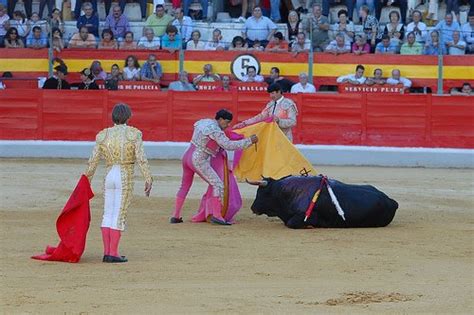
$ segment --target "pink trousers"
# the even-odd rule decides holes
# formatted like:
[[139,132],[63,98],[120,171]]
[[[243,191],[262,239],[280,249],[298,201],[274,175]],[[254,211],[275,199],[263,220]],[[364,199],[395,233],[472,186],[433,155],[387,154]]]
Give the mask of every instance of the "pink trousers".
[[[196,151],[196,147],[192,144],[184,155],[182,161],[183,173],[181,186],[177,194],[176,202],[175,217],[180,217],[182,206],[191,187],[193,182],[195,172],[205,181],[209,184],[208,189],[201,199],[201,203],[199,209],[192,219],[193,222],[205,222],[210,215],[230,221],[240,209],[242,205],[241,196],[235,178],[230,170],[226,166],[227,160],[225,151],[219,152],[215,157],[205,158],[200,152]],[[227,191],[224,186],[224,173],[227,168],[228,184]],[[222,212],[224,206],[227,210],[223,215]],[[223,201],[227,201],[226,205],[223,205]],[[226,199],[223,195],[227,192]]]

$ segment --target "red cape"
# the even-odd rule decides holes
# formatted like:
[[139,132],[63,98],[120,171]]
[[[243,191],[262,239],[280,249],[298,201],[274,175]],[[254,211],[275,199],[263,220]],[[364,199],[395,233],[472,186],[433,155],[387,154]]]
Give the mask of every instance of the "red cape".
[[89,200],[94,197],[88,178],[84,175],[82,175],[77,185],[58,218],[56,222],[56,226],[60,241],[57,247],[47,246],[44,254],[32,256],[33,259],[52,261],[61,261],[75,263],[79,261],[85,249],[86,238],[90,222],[90,209]]

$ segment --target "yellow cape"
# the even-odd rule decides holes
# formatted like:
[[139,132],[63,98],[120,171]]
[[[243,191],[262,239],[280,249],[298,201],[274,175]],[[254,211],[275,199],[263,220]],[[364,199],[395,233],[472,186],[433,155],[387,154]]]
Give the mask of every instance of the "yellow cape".
[[260,180],[262,176],[277,179],[290,175],[302,175],[310,171],[309,175],[317,175],[316,171],[311,164],[285,136],[276,123],[261,122],[241,129],[233,131],[237,133],[248,137],[253,134],[257,135],[259,139],[257,145],[253,145],[243,151],[240,161],[234,170],[234,175],[240,180]]

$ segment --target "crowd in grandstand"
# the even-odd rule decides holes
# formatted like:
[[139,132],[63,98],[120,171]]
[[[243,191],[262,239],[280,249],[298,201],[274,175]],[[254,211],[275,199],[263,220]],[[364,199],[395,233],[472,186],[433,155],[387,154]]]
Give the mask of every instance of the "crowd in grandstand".
[[[295,0],[287,11],[287,17],[281,14],[282,0],[226,0],[226,9],[241,25],[242,32],[238,36],[226,37],[220,28],[213,29],[208,38],[202,38],[201,32],[194,24],[199,20],[213,20],[208,14],[208,1],[179,0],[163,1],[169,4],[156,4],[153,12],[146,17],[146,1],[140,1],[143,28],[139,37],[132,31],[130,22],[124,12],[125,0],[113,5],[111,0],[105,0],[106,16],[102,22],[99,18],[96,0],[89,2],[77,0],[74,9],[77,30],[70,38],[65,38],[65,23],[62,18],[62,14],[53,1],[41,0],[39,12],[32,12],[32,1],[23,1],[25,10],[17,10],[17,1],[9,0],[7,8],[0,3],[0,46],[7,48],[29,48],[36,49],[50,47],[58,52],[66,48],[82,49],[131,50],[140,49],[168,51],[172,53],[179,50],[217,51],[224,50],[251,51],[264,51],[274,53],[290,52],[294,55],[313,51],[337,55],[348,54],[457,55],[474,54],[474,8],[470,8],[465,23],[461,23],[460,6],[464,1],[446,0],[447,8],[444,17],[438,16],[439,1],[428,1],[427,11],[418,10],[412,3],[418,1],[336,0]],[[86,78],[106,80],[106,86],[114,88],[119,80],[146,81],[160,84],[163,71],[157,57],[152,52],[141,66],[132,51],[122,65],[114,64],[108,77],[99,65],[93,65],[81,71],[82,88],[93,89]],[[293,82],[281,76],[278,68],[274,67],[266,79],[254,67],[249,66],[242,82],[254,82],[279,83],[283,91],[312,93],[316,90],[304,72],[299,75],[299,82]],[[410,80],[401,77],[399,69],[393,69],[390,77],[385,80],[381,69],[376,69],[372,78],[363,77],[364,67],[359,65],[355,73],[338,78],[339,83],[366,84],[400,84],[407,88],[411,86]],[[227,79],[212,72],[212,64],[204,65],[203,74],[190,79],[186,72],[180,73],[179,80],[170,85],[170,89],[181,90],[193,90],[202,82],[222,81],[222,89],[228,90]],[[380,23],[383,6],[389,9],[387,24]],[[330,15],[330,8],[335,5],[346,5],[334,14]],[[59,73],[67,72],[67,65],[61,64]],[[44,19],[44,10],[47,6],[48,17]]]
[[[194,27],[195,19],[207,19],[207,1],[171,1],[171,6],[156,4],[155,11],[147,17],[140,37],[136,39],[124,12],[125,0],[112,6],[111,0],[105,1],[107,15],[102,24],[98,17],[97,0],[89,2],[77,0],[74,13],[77,31],[71,38],[63,38],[64,26],[60,11],[52,1],[40,0],[40,13],[32,12],[31,1],[24,1],[24,10],[15,10],[18,1],[10,0],[6,9],[0,2],[0,44],[7,48],[43,48],[51,45],[57,50],[65,48],[132,49],[166,49],[172,52],[179,49],[200,50],[263,50],[271,52],[303,52],[310,51],[337,54],[353,53],[357,54],[376,53],[429,55],[438,54],[456,55],[474,52],[474,8],[469,11],[467,21],[461,26],[459,8],[460,0],[447,0],[447,12],[433,27],[433,17],[415,8],[407,9],[407,1],[341,0],[323,0],[293,1],[297,3],[284,19],[272,7],[281,5],[280,1],[271,0],[228,0],[227,8],[231,11],[233,7],[242,7],[242,14],[237,20],[243,23],[241,35],[225,39],[222,30],[215,28],[209,38],[201,38],[201,33]],[[382,5],[389,6],[388,23],[380,23]],[[339,10],[335,18],[329,12],[330,6],[343,4],[348,8]],[[43,11],[48,6],[48,19],[43,19]],[[201,10],[201,14],[193,14],[195,6]],[[50,43],[48,35],[52,32],[54,42]],[[146,17],[146,12],[142,12],[142,18]],[[286,21],[285,26],[277,23]],[[399,9],[391,8],[398,5]]]

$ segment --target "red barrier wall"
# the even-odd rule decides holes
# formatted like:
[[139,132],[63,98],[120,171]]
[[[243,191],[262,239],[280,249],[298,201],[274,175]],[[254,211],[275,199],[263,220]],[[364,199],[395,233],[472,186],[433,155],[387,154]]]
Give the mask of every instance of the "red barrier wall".
[[[258,113],[269,100],[267,93],[218,92],[212,91],[188,92],[169,92],[99,91],[14,90],[0,90],[0,140],[94,140],[95,134],[101,129],[111,125],[110,116],[112,107],[119,102],[125,102],[132,106],[133,114],[130,124],[143,130],[145,141],[190,141],[194,121],[204,117],[212,117],[219,108],[228,108],[234,112],[235,121],[240,121]],[[416,95],[352,94],[318,94],[288,95],[297,102],[299,113],[295,136],[296,143],[412,147],[437,147],[474,148],[474,107],[472,97],[454,96]]]

